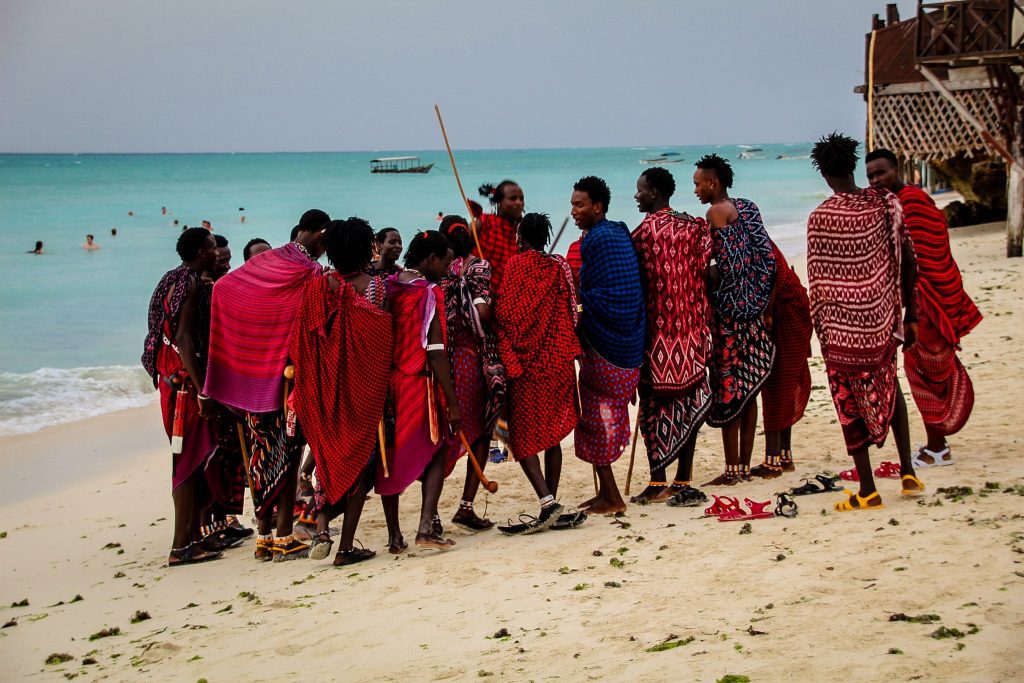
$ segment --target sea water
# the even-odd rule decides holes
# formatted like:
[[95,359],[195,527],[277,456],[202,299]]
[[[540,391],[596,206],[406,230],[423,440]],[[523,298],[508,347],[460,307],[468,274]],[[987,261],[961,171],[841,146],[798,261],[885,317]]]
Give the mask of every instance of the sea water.
[[[139,363],[150,295],[162,274],[179,263],[174,247],[182,225],[196,226],[206,218],[231,244],[234,268],[242,264],[242,247],[252,237],[263,237],[276,246],[284,243],[300,215],[309,208],[321,208],[335,218],[362,216],[376,228],[397,226],[407,243],[415,231],[437,227],[436,213],[464,213],[446,153],[436,151],[250,154],[0,155],[0,435],[25,432],[153,401],[154,391]],[[802,253],[807,215],[828,193],[806,157],[810,144],[763,145],[754,159],[737,159],[747,146],[724,146],[458,151],[457,164],[467,195],[486,204],[475,191],[480,184],[512,178],[524,188],[527,211],[548,212],[556,232],[568,214],[572,183],[586,174],[605,178],[613,192],[608,217],[635,226],[642,219],[632,198],[638,174],[648,167],[638,162],[670,152],[683,162],[666,164],[678,183],[672,207],[702,216],[705,210],[692,195],[693,161],[712,150],[733,161],[736,177],[732,195],[751,199],[760,206],[767,229],[786,254]],[[415,155],[435,167],[427,174],[370,174],[370,160],[379,156]],[[571,220],[555,250],[562,253],[579,234]],[[90,232],[102,249],[90,252],[81,248]],[[38,239],[44,242],[43,256],[28,254]]]

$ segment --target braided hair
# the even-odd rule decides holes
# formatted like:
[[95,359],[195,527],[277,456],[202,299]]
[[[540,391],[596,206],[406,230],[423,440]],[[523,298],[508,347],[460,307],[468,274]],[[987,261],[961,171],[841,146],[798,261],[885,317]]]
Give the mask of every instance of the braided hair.
[[450,242],[454,257],[464,257],[469,255],[474,245],[466,219],[458,215],[448,215],[443,218],[439,227],[441,234],[445,236]]
[[859,157],[857,151],[858,143],[853,138],[834,132],[821,138],[814,146],[811,152],[812,165],[824,176],[839,178],[845,177],[853,174]]
[[728,189],[732,187],[734,178],[734,173],[730,163],[725,159],[715,153],[711,153],[700,158],[695,164],[697,168],[714,173],[724,188]]
[[413,268],[432,255],[443,258],[447,255],[447,251],[451,248],[451,243],[442,233],[436,230],[426,230],[416,234],[409,246],[404,256],[404,263],[407,268]]
[[332,220],[325,226],[322,238],[328,260],[339,273],[349,274],[360,270],[372,260],[372,244],[374,233],[368,222],[358,217],[352,217],[346,220]]
[[527,213],[523,218],[518,227],[518,231],[521,242],[527,244],[531,247],[541,251],[545,249],[551,238],[552,227],[548,215],[544,213]]
[[483,184],[479,186],[478,191],[482,197],[486,197],[493,206],[497,206],[504,199],[505,191],[509,186],[520,186],[515,181],[507,179],[500,181],[497,186],[487,183]]

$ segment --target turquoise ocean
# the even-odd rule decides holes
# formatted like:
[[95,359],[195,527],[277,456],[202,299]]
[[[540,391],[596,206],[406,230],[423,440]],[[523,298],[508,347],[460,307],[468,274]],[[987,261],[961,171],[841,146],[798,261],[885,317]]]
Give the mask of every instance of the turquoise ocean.
[[[206,218],[231,244],[234,268],[242,264],[242,247],[252,237],[263,237],[276,246],[284,243],[303,211],[319,207],[335,218],[362,216],[376,228],[397,226],[407,243],[414,231],[436,227],[436,213],[464,213],[447,155],[441,150],[377,152],[241,154],[0,155],[0,417],[0,435],[27,432],[153,401],[154,391],[139,363],[150,294],[162,274],[179,263],[174,248],[181,225],[198,225]],[[475,189],[482,183],[511,178],[524,188],[527,211],[548,212],[556,231],[568,215],[572,183],[586,174],[604,177],[613,191],[609,217],[634,226],[642,219],[632,198],[637,177],[646,167],[639,162],[670,152],[683,162],[666,164],[678,183],[673,208],[704,215],[692,192],[693,161],[712,150],[733,161],[736,176],[732,196],[749,198],[760,206],[767,229],[787,255],[803,252],[806,217],[828,192],[806,157],[810,143],[759,145],[760,152],[740,145],[612,148],[459,151],[456,158],[467,195],[482,202]],[[435,166],[429,174],[370,174],[371,158],[412,154]],[[579,232],[570,221],[555,251],[563,252]],[[90,253],[81,248],[87,233],[93,233],[101,249]],[[43,256],[27,254],[38,240],[45,242]]]

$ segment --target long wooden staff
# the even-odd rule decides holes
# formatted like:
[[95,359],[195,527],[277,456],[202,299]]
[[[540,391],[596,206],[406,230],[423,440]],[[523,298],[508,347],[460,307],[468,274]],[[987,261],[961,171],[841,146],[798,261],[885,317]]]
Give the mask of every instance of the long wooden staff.
[[626,495],[629,495],[636,451],[640,424],[639,414],[638,413],[632,441],[632,445],[625,488]]
[[547,253],[552,255],[559,241],[563,234],[569,220],[568,215],[564,220],[556,236],[550,246]]
[[384,420],[382,418],[378,425],[378,438],[382,464],[385,479],[390,477],[386,457],[386,445]]
[[247,481],[251,493],[254,491],[253,482],[250,470],[250,458],[244,435],[242,422],[236,421],[236,429],[240,444]]
[[470,222],[471,232],[478,254],[481,259],[486,259],[479,242],[476,225],[477,221],[473,215],[472,209],[464,191],[451,148],[439,107],[436,103],[434,107],[446,147],[447,151],[460,194],[467,211],[467,217]]
[[471,447],[462,431],[460,429],[458,436],[467,453],[467,457],[472,465],[473,468],[481,483],[488,492],[495,493],[498,489],[498,483],[487,479],[480,465],[477,461]]

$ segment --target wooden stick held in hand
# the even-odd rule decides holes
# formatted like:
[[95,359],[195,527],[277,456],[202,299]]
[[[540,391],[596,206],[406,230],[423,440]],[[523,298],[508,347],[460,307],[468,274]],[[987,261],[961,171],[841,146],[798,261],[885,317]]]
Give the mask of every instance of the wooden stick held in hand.
[[494,493],[498,490],[498,486],[497,482],[488,480],[483,471],[480,465],[477,461],[471,447],[462,431],[460,429],[458,436],[467,453],[467,457],[472,465],[473,468],[481,483],[488,492]]
[[471,232],[478,254],[481,259],[486,259],[479,242],[476,225],[476,220],[473,214],[472,209],[464,191],[454,158],[440,110],[436,103],[434,107],[446,147],[447,151],[460,194],[467,211],[467,219],[470,223]]

